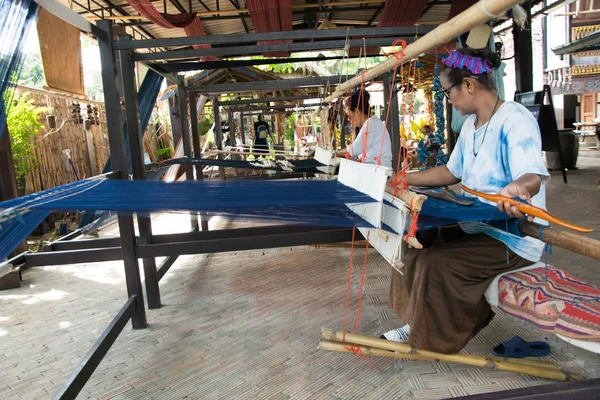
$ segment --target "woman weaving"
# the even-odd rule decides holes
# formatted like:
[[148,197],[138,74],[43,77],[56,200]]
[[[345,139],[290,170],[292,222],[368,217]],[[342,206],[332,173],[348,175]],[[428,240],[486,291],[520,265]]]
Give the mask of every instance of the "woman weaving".
[[[484,296],[485,290],[496,275],[532,264],[540,259],[544,243],[530,237],[522,238],[478,221],[432,231],[418,232],[418,239],[424,246],[423,250],[405,249],[403,257],[403,274],[393,270],[390,294],[391,307],[408,325],[381,335],[389,340],[406,341],[416,348],[445,353],[457,353],[483,328],[490,322],[494,315]],[[461,182],[466,186],[481,192],[498,194],[527,201],[538,207],[545,208],[545,185],[549,176],[542,157],[540,128],[531,113],[520,104],[499,98],[491,73],[501,63],[496,55],[486,50],[461,49],[450,53],[443,61],[440,79],[443,90],[449,102],[463,115],[470,115],[462,127],[459,138],[447,165],[407,174],[406,183],[411,186],[426,187],[448,186]],[[518,218],[525,217],[515,208],[500,202],[496,206],[511,217]]]
[[371,164],[376,164],[391,168],[392,164],[391,139],[389,133],[384,124],[377,116],[371,116],[370,107],[370,97],[369,92],[354,90],[351,95],[346,101],[347,110],[347,114],[353,127],[356,128],[361,127],[356,138],[348,147],[336,152],[336,156],[346,156],[352,158],[357,158],[366,163]]

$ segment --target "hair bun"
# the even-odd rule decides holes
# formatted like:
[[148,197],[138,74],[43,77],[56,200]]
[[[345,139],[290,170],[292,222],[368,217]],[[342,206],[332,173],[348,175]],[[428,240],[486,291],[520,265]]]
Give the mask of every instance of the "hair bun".
[[495,53],[486,48],[480,49],[464,48],[456,50],[460,53],[480,58],[484,61],[493,69],[499,69],[501,62],[500,57]]
[[498,69],[500,67],[501,61],[500,57],[495,53],[488,50],[487,50],[485,55],[482,55],[482,59],[486,61],[490,67],[494,69]]

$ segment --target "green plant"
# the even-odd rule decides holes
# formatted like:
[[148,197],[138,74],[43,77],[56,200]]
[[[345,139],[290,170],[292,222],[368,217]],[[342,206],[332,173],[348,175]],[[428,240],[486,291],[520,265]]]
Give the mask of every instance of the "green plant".
[[208,133],[212,124],[212,123],[209,119],[205,119],[201,121],[200,121],[198,125],[199,133],[200,136],[204,136],[207,132]]
[[173,149],[169,147],[167,148],[163,148],[155,151],[154,153],[156,157],[160,157],[167,154],[169,157],[173,150]]
[[28,98],[29,93],[24,93],[9,110],[7,121],[8,128],[11,139],[11,146],[13,154],[16,178],[19,185],[23,185],[25,176],[33,170],[37,165],[37,160],[35,154],[36,145],[34,143],[33,139],[44,126],[40,121],[40,113],[45,112],[45,108],[35,106],[34,101]]
[[294,112],[293,114],[286,118],[285,129],[285,139],[289,141],[294,146],[295,138],[296,120],[297,116]]

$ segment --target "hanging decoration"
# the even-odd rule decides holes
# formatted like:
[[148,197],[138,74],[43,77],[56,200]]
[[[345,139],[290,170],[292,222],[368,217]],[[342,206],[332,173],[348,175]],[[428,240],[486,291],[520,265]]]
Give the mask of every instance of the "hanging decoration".
[[432,138],[427,138],[427,140],[421,140],[418,145],[417,155],[420,162],[424,164],[428,167],[444,165],[448,162],[448,158],[441,146],[446,143],[445,134],[444,98],[444,96],[439,78],[440,66],[436,64],[432,87],[434,102],[435,129],[435,133]]
[[424,90],[424,95],[426,103],[426,113],[427,115],[426,120],[428,125],[432,127],[435,125],[434,104],[433,95],[433,91],[431,90]]

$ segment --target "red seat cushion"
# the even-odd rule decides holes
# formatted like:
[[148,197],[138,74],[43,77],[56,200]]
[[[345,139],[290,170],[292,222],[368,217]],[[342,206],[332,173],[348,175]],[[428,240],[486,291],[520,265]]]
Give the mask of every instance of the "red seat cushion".
[[500,278],[498,285],[499,298],[498,307],[503,311],[517,318],[528,321],[541,329],[575,339],[591,341],[600,341],[600,289],[571,276],[564,271],[553,267],[542,267],[529,270],[507,274]]

